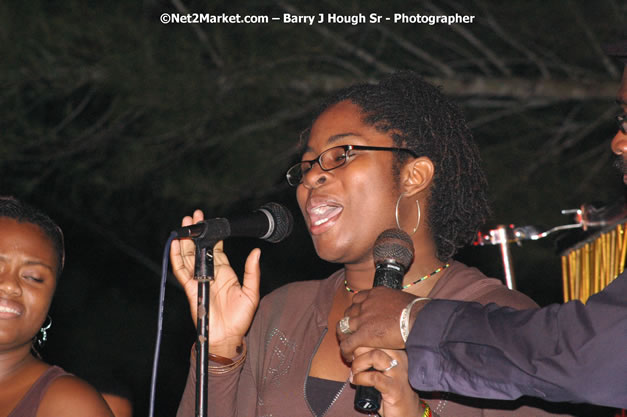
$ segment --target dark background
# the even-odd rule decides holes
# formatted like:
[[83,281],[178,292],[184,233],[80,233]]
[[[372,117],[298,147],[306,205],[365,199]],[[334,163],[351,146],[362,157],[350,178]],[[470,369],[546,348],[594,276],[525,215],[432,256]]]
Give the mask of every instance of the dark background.
[[[606,204],[623,199],[621,176],[613,169],[609,141],[616,131],[614,98],[622,68],[603,55],[600,44],[625,37],[627,6],[622,0],[497,2],[493,1],[430,1],[412,5],[400,1],[322,2],[305,6],[285,1],[250,1],[238,7],[224,1],[4,1],[0,5],[0,194],[13,195],[45,210],[64,228],[68,260],[52,308],[53,327],[43,356],[103,388],[108,384],[131,391],[138,415],[147,414],[148,387],[155,337],[161,258],[168,233],[197,207],[210,217],[250,212],[269,200],[290,206],[297,220],[292,237],[276,245],[245,239],[227,240],[226,248],[237,272],[251,248],[262,247],[262,293],[292,280],[323,278],[338,266],[322,263],[314,252],[290,188],[283,181],[284,170],[298,158],[296,145],[299,134],[310,122],[312,112],[324,97],[343,85],[374,80],[393,70],[413,69],[441,87],[463,107],[481,150],[490,183],[494,215],[486,230],[497,224],[555,226],[572,222],[559,211],[586,203]],[[358,13],[447,15],[456,13],[477,16],[471,25],[381,24],[374,25],[306,24],[160,24],[159,15],[167,12],[282,16],[286,13],[354,15]],[[159,373],[157,416],[173,416],[183,387],[194,330],[183,293],[171,280],[167,288],[164,333]],[[561,301],[561,273],[555,238],[511,247],[518,288],[542,305]],[[498,247],[467,247],[457,258],[497,278],[503,275]]]

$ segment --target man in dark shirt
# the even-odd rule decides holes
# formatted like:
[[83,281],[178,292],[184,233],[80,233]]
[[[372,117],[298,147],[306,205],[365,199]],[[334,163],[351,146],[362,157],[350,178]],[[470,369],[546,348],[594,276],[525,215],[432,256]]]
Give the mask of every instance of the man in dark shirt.
[[[531,395],[551,401],[581,402],[627,409],[627,271],[623,273],[601,292],[589,298],[585,305],[578,301],[538,309],[517,311],[492,304],[485,306],[474,303],[443,300],[415,300],[413,295],[381,287],[357,293],[345,315],[350,318],[337,331],[344,357],[352,361],[353,379],[359,385],[360,373],[370,368],[373,360],[369,353],[354,358],[355,349],[359,347],[406,349],[409,360],[409,378],[413,388],[426,391],[447,391],[469,396],[500,399],[515,399],[523,395]],[[627,40],[607,46],[607,54],[621,60],[625,65],[617,100],[623,114],[617,118],[619,129],[612,142],[612,150],[619,158],[624,181],[627,186]],[[409,313],[405,324],[411,331],[403,337],[399,318],[404,310]]]

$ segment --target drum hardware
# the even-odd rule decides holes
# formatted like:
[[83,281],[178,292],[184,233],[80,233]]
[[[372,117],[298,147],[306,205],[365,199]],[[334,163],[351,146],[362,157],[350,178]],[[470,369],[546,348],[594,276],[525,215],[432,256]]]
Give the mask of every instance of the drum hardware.
[[[598,208],[591,204],[585,204],[575,209],[563,209],[560,214],[573,216],[573,223],[556,226],[546,230],[534,225],[521,226],[517,227],[512,224],[499,226],[486,232],[479,232],[473,246],[499,245],[500,249],[503,265],[506,286],[511,289],[516,289],[511,253],[509,245],[515,243],[520,246],[524,240],[539,240],[558,232],[580,229],[586,232],[593,232],[599,228],[603,234],[608,228],[613,229],[619,224],[627,221],[627,206],[623,203]],[[572,284],[567,284],[567,280],[573,280],[566,277],[567,273],[566,269],[570,265],[570,270],[575,270],[575,264],[572,256],[569,264],[564,260],[567,255],[562,255],[565,302],[573,297]],[[611,270],[623,269],[627,242],[623,245],[619,243],[621,253],[613,258],[623,258],[619,263],[612,261]],[[599,288],[598,283],[590,288]],[[622,237],[622,229],[618,232]],[[607,284],[607,278],[603,283]]]

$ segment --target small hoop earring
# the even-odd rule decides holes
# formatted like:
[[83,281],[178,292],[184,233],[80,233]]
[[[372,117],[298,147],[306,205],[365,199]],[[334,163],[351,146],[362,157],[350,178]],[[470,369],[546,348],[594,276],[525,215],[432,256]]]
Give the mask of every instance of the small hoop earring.
[[[397,227],[402,230],[399,220],[399,208],[400,202],[403,197],[406,193],[405,192],[401,193],[397,200],[395,208],[395,215]],[[420,224],[421,220],[421,209],[420,204],[418,200],[415,200],[417,207],[417,221],[415,226],[412,232],[412,235],[416,233]]]
[[48,324],[44,323],[42,327],[40,329],[38,334],[37,334],[35,342],[36,342],[38,348],[41,349],[44,345],[47,340],[47,330],[51,329],[52,324],[52,320],[50,315],[48,315],[47,318]]

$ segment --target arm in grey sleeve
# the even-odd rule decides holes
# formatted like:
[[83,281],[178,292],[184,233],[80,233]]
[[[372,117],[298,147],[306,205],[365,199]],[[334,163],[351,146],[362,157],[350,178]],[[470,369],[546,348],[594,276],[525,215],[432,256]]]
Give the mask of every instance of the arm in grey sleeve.
[[406,345],[409,360],[410,382],[415,389],[426,391],[446,391],[474,397],[502,399],[514,399],[524,395],[536,396],[551,401],[583,402],[627,409],[627,274],[623,273],[601,292],[591,297],[585,305],[577,301],[549,306],[544,308],[519,311],[491,304],[485,306],[475,303],[441,300],[432,300],[419,312]]

